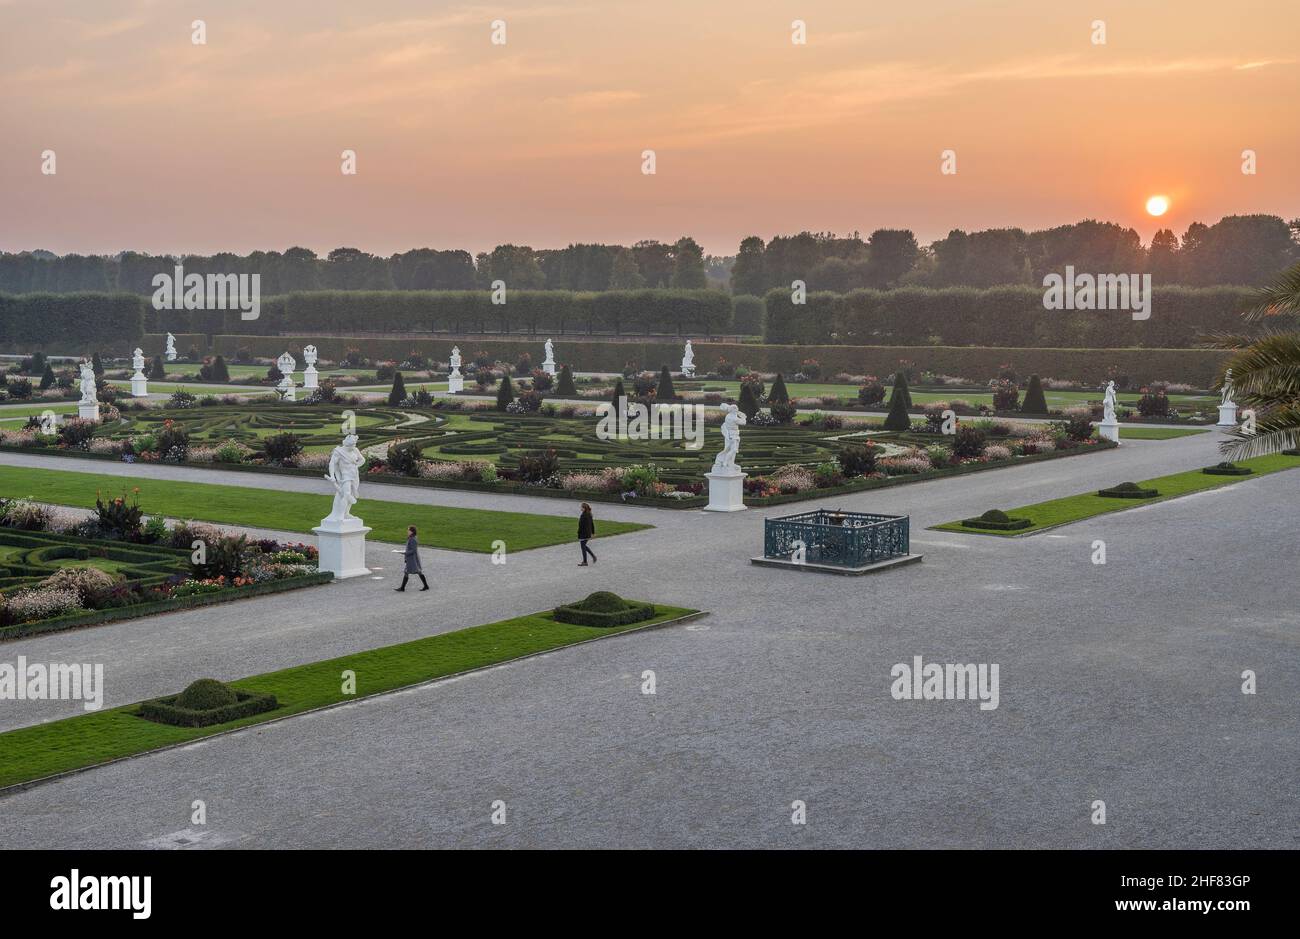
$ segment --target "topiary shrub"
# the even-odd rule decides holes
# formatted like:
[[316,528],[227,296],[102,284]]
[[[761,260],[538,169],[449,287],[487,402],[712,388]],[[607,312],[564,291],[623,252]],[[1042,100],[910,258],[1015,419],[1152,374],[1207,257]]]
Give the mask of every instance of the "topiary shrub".
[[407,394],[402,373],[399,371],[394,373],[393,382],[387,401],[390,406],[397,406],[403,402],[407,396]]
[[572,624],[600,627],[623,625],[653,618],[657,614],[653,605],[626,600],[609,591],[597,591],[578,603],[557,607],[552,614],[557,621]]
[[195,681],[180,694],[143,702],[137,714],[144,719],[176,726],[201,727],[230,722],[275,709],[279,703],[273,694],[251,693],[232,688],[214,679],[206,678]]
[[156,355],[150,364],[147,379],[160,381],[166,379],[166,373],[164,361],[162,355]]
[[514,392],[512,383],[509,374],[504,374],[498,389],[496,401],[496,408],[501,411],[505,411],[510,404],[514,399]]
[[738,402],[738,408],[745,416],[747,421],[752,422],[759,409],[759,405],[753,383],[744,382],[741,386]]
[[573,377],[571,366],[565,364],[561,369],[558,379],[555,394],[559,396],[575,397],[577,392]]
[[677,396],[674,388],[671,371],[668,365],[662,365],[657,391],[656,389],[656,399],[660,401],[674,400]]
[[1229,461],[1223,461],[1213,466],[1204,468],[1202,472],[1206,474],[1235,476],[1248,475],[1254,471],[1251,467],[1239,466]]
[[1031,520],[1022,518],[1014,518],[999,510],[993,509],[987,511],[977,518],[964,519],[961,524],[966,527],[994,530],[1017,530],[1029,527],[1033,524]]
[[901,368],[896,374],[890,400],[890,408],[892,409],[896,399],[901,397],[904,409],[909,409],[912,405],[912,401],[905,373]]
[[[883,423],[884,429],[892,431],[907,431],[911,425],[911,421],[907,408],[907,396],[899,394],[896,387],[895,392],[891,398],[888,413]],[[906,394],[905,382],[903,390]]]
[[1036,414],[1045,414],[1049,412],[1040,378],[1037,374],[1033,374],[1030,378],[1024,399],[1020,406],[1021,413]]
[[1098,490],[1098,495],[1103,497],[1120,498],[1150,498],[1159,495],[1158,490],[1151,488],[1144,488],[1133,482],[1124,482],[1106,489]]
[[778,373],[768,396],[769,405],[776,402],[784,403],[788,403],[790,399],[782,374]]

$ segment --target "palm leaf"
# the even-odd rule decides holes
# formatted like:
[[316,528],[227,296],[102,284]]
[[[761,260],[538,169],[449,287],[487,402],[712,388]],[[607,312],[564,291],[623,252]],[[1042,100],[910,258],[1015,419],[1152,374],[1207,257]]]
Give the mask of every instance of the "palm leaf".
[[1247,459],[1300,447],[1300,406],[1293,403],[1276,409],[1256,422],[1256,433],[1248,434],[1239,429],[1232,432],[1227,440],[1220,443],[1220,451],[1230,459]]
[[1245,312],[1242,317],[1249,322],[1257,322],[1269,316],[1300,316],[1300,264],[1296,264],[1282,273],[1275,282],[1260,291],[1256,298],[1256,305]]

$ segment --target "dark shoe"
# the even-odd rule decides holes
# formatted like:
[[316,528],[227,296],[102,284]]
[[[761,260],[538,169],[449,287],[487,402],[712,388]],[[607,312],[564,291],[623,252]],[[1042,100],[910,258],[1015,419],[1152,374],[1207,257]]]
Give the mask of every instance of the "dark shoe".
[[395,592],[405,592],[405,588],[403,587],[397,587],[399,588],[394,588]]
[[421,588],[420,587],[420,592],[428,591],[430,589],[427,585]]
[[585,561],[583,562],[576,566],[588,566],[587,562]]

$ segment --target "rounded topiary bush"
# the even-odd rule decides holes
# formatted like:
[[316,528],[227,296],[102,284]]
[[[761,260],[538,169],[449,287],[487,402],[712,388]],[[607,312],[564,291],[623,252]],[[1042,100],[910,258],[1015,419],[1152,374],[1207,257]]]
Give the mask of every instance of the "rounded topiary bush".
[[176,699],[174,703],[176,707],[192,710],[210,710],[235,704],[238,699],[234,690],[217,680],[209,678],[201,678],[190,684]]
[[616,612],[627,608],[627,602],[617,594],[607,591],[598,591],[589,595],[580,605],[585,609],[595,612]]
[[993,522],[1004,523],[1010,521],[1010,517],[1002,510],[992,509],[987,511],[980,516],[980,520],[988,522]]

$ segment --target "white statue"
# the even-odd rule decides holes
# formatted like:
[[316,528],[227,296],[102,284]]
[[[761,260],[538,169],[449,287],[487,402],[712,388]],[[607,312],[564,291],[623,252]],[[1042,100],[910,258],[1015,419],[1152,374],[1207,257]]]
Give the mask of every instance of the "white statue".
[[85,405],[97,405],[96,378],[92,362],[84,361],[80,363],[80,380],[81,398],[78,404]]
[[318,349],[313,345],[309,345],[303,348],[304,359],[305,363],[310,366],[314,366],[318,359]]
[[132,366],[135,371],[141,377],[145,377],[141,374],[145,365],[145,361],[142,349],[137,347],[133,353]]
[[178,356],[175,346],[175,336],[169,332],[166,335],[166,341],[165,356],[167,361],[175,361]]
[[132,364],[134,372],[130,380],[132,397],[148,397],[148,380],[143,370],[145,366],[145,359],[141,348],[136,348],[133,353]]
[[715,473],[726,471],[739,471],[736,461],[740,445],[740,428],[746,424],[745,416],[734,403],[722,406],[725,414],[721,427],[724,444],[723,449],[716,455],[713,467]]
[[1114,424],[1117,422],[1116,415],[1116,397],[1114,381],[1108,381],[1105,391],[1103,402],[1103,423],[1108,424]]
[[330,481],[335,487],[335,494],[331,513],[322,524],[329,522],[340,523],[347,521],[359,520],[349,512],[359,499],[359,469],[364,463],[366,458],[357,447],[357,435],[349,434],[344,439],[341,445],[333,449],[329,462],[328,473],[324,478]]
[[556,375],[556,365],[554,359],[553,341],[549,337],[544,344],[545,357],[542,366],[543,371],[552,376]]
[[1226,407],[1235,407],[1235,403],[1233,400],[1233,392],[1232,371],[1230,367],[1226,371],[1224,381],[1221,390],[1221,406]]
[[277,390],[281,392],[283,400],[290,401],[296,401],[296,386],[293,379],[293,373],[296,369],[296,361],[292,355],[286,351],[277,360],[277,367],[283,376],[277,386]]
[[464,387],[464,380],[460,368],[462,360],[458,346],[454,346],[451,352],[449,362],[451,369],[448,380],[448,392],[454,394],[463,391]]
[[318,388],[318,374],[315,364],[317,360],[318,353],[315,345],[307,345],[303,351],[305,364],[304,373],[304,380],[303,387],[306,389],[314,389]]
[[688,338],[685,345],[685,348],[681,363],[681,371],[684,376],[689,377],[694,377],[694,356],[691,342]]
[[452,373],[458,373],[462,360],[458,346],[453,346],[449,361]]

